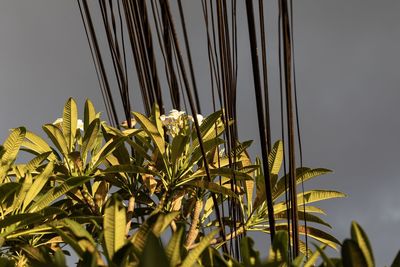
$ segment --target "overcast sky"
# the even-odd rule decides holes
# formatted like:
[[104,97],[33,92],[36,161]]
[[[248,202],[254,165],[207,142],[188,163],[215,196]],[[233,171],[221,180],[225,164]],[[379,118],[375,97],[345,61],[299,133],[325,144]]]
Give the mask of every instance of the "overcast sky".
[[[303,0],[294,2],[296,67],[305,165],[311,167],[326,167],[334,170],[335,173],[306,184],[306,188],[326,188],[340,190],[350,195],[347,199],[335,200],[323,205],[329,215],[325,218],[334,228],[332,233],[341,240],[349,235],[351,220],[357,220],[369,234],[377,261],[377,266],[389,265],[400,247],[399,229],[400,223],[399,171],[400,131],[400,71],[399,67],[400,57],[398,50],[400,46],[400,2],[393,0],[352,0],[319,1]],[[77,99],[82,111],[85,98],[89,97],[100,110],[104,108],[78,9],[74,1],[37,0],[33,1],[13,0],[2,0],[0,6],[0,141],[8,135],[8,129],[22,125],[42,134],[41,125],[53,121],[61,115],[63,105],[70,95]],[[240,62],[238,88],[239,92],[238,101],[240,136],[242,140],[258,138],[252,82],[251,69],[249,58],[247,25],[243,22],[239,27]],[[192,44],[199,49],[193,49],[197,76],[207,78],[208,72],[203,50],[202,28],[197,26],[202,16],[195,1],[185,2]],[[276,68],[276,38],[274,30],[276,20],[275,1],[268,1],[267,21],[270,32],[269,40],[270,50],[272,101],[274,121],[274,140],[279,138],[279,122]],[[209,101],[208,83],[204,83],[202,95],[203,103]],[[244,9],[239,9],[239,20],[243,20]],[[205,115],[211,111],[211,106],[204,105]]]

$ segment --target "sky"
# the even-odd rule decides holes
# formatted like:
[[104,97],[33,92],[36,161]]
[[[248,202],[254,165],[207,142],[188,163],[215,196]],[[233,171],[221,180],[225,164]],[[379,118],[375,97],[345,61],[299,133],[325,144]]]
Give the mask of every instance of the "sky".
[[[303,148],[304,165],[310,167],[324,167],[334,170],[333,174],[324,176],[306,184],[306,189],[317,188],[336,189],[349,195],[346,199],[334,200],[321,205],[328,213],[325,219],[333,226],[332,232],[340,241],[349,236],[351,220],[357,220],[369,235],[377,262],[377,266],[389,265],[400,247],[398,228],[400,221],[399,173],[400,129],[400,79],[398,63],[399,59],[400,32],[398,12],[400,8],[400,2],[393,0],[347,0],[323,1],[302,0],[294,3],[294,33],[297,85]],[[51,122],[60,117],[64,103],[71,96],[77,99],[81,112],[86,98],[91,98],[98,110],[105,111],[76,2],[74,1],[37,0],[33,1],[8,0],[0,2],[0,138],[2,143],[10,128],[24,125],[35,132],[43,134],[40,125]],[[257,125],[248,42],[247,24],[239,23],[238,33],[239,51],[239,62],[238,89],[239,133],[242,140],[255,139],[253,151],[259,154]],[[270,70],[271,101],[273,121],[273,140],[279,139],[279,102],[277,72],[276,1],[266,1]],[[188,13],[188,25],[197,77],[201,80],[208,77],[207,61],[205,61],[202,27],[197,27],[201,20],[197,1],[185,1],[184,6]],[[207,82],[202,84],[201,95],[202,103],[208,103],[210,95]],[[239,9],[238,16],[239,22],[245,19],[242,1],[238,1]],[[204,105],[204,116],[211,112],[211,106]]]

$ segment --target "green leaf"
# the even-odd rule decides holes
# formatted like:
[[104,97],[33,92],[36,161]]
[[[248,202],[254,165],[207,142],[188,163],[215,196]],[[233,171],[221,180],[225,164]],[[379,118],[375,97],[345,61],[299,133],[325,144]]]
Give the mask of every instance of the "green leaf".
[[158,130],[156,125],[155,125],[147,118],[142,114],[135,112],[133,112],[135,119],[139,122],[143,129],[149,136],[152,139],[156,146],[159,151],[160,151],[161,155],[165,155],[165,143],[164,139],[161,134]]
[[74,235],[80,239],[83,238],[87,239],[91,244],[91,245],[96,246],[96,244],[94,240],[92,235],[79,223],[73,220],[67,218],[63,220],[63,224],[69,228]]
[[106,158],[109,155],[119,146],[123,144],[123,142],[128,138],[124,137],[117,137],[117,138],[109,140],[97,154],[93,156],[92,160],[93,164],[92,166],[92,170],[95,170]]
[[320,257],[320,253],[319,251],[324,249],[326,247],[324,246],[323,246],[319,248],[321,250],[317,250],[313,252],[311,256],[309,256],[308,260],[305,262],[304,267],[314,267],[316,262],[319,258]]
[[392,264],[391,263],[391,267],[400,267],[400,251],[399,251],[396,256]]
[[354,221],[353,220],[351,227],[351,234],[352,240],[356,242],[361,250],[367,263],[366,267],[371,267],[375,266],[373,254],[371,246],[367,236],[361,226]]
[[[305,181],[309,180],[318,176],[324,175],[332,172],[331,170],[323,168],[319,168],[313,169],[303,167],[301,168],[297,168],[296,171],[296,184],[298,185]],[[281,196],[282,196],[285,191],[285,182],[287,175],[285,178],[285,176],[280,179],[276,185],[273,190],[273,198],[277,198]]]
[[160,240],[154,234],[150,232],[147,237],[147,239],[144,247],[143,252],[140,257],[139,267],[147,267],[152,266],[165,267],[169,267],[168,260],[163,247]]
[[282,164],[283,158],[283,142],[279,140],[273,145],[273,147],[268,157],[269,169],[270,173],[273,174],[278,175],[279,172]]
[[279,229],[276,234],[270,251],[269,259],[270,261],[287,262],[288,258],[287,259],[288,251],[288,235],[287,231],[282,231]]
[[131,165],[115,165],[117,166],[112,166],[101,172],[106,173],[123,173],[142,174],[148,174],[156,176],[156,175],[160,175],[159,173],[155,172],[143,167]]
[[12,130],[10,134],[5,141],[3,145],[5,150],[5,151],[1,159],[1,161],[7,163],[11,163],[15,161],[17,155],[21,145],[22,144],[26,134],[26,130],[24,127],[20,127]]
[[179,211],[175,211],[177,212],[172,212],[165,214],[161,213],[157,216],[157,220],[155,222],[152,226],[152,231],[155,235],[156,237],[160,237],[161,235],[171,223],[180,213]]
[[[331,247],[336,250],[336,245],[340,245],[340,243],[336,238],[322,230],[313,227],[307,226],[307,233],[308,237],[311,237],[318,241]],[[287,231],[287,224],[285,223],[283,224],[277,224],[276,226],[276,230],[278,231],[282,230],[283,231]],[[299,232],[299,234],[304,235],[306,231],[304,226],[300,225],[298,228]],[[270,233],[269,232],[269,228],[268,228],[263,231]]]
[[69,178],[59,185],[51,189],[46,193],[38,199],[38,201],[29,208],[29,211],[32,212],[40,210],[49,205],[54,201],[61,197],[68,192],[73,189],[79,186],[80,186],[91,179],[93,178],[89,176],[79,176],[77,177],[73,177]]
[[198,187],[204,189],[206,189],[214,193],[219,194],[220,194],[236,198],[238,198],[238,195],[234,192],[231,190],[216,183],[210,182],[203,180],[200,180],[196,181],[192,181],[187,184],[190,185]]
[[355,241],[348,239],[343,242],[341,253],[342,251],[342,256],[343,266],[349,267],[353,267],[368,266],[367,262],[362,251]]
[[44,160],[48,159],[50,155],[52,152],[48,151],[50,152],[45,152],[41,154],[40,154],[28,162],[25,168],[26,170],[31,172],[35,170]]
[[[213,139],[223,132],[220,130],[217,135],[215,129],[215,127],[218,120],[219,119],[220,119],[222,115],[222,111],[221,110],[211,114],[205,118],[200,126],[200,130],[201,136],[203,138],[203,142],[204,141]],[[196,131],[195,132],[195,127],[193,127],[193,131],[191,135],[191,139],[193,140],[192,145],[193,148],[195,148],[200,145],[199,144],[198,135]],[[220,128],[224,129],[225,128],[222,124]]]
[[297,201],[299,205],[303,205],[303,201],[307,204],[323,200],[335,198],[341,198],[346,197],[346,194],[342,193],[338,191],[330,190],[312,190],[304,192],[304,196],[303,198],[303,193],[300,193],[297,195],[298,199]]
[[0,184],[0,203],[5,203],[5,201],[9,196],[13,194],[20,189],[21,185],[20,183],[14,182],[10,182],[6,183]]
[[87,129],[92,122],[96,117],[96,112],[93,104],[88,98],[85,102],[84,113],[84,128],[86,132],[87,130]]
[[[203,145],[204,151],[206,154],[210,151],[215,148],[219,145],[224,143],[224,140],[223,140],[219,138],[215,138],[215,139],[208,140],[203,142]],[[192,150],[190,154],[191,154],[189,158],[188,156],[188,160],[190,160],[188,164],[189,167],[193,166],[195,163],[201,159],[203,155],[201,151],[200,146],[197,146],[196,148]]]
[[68,146],[63,134],[61,130],[56,126],[52,124],[47,124],[42,127],[45,132],[50,139],[57,148],[64,156],[65,157],[67,157],[68,153]]
[[26,208],[32,201],[41,191],[48,180],[49,176],[53,173],[54,166],[53,162],[49,162],[45,168],[40,174],[36,176],[34,181],[32,185],[29,189],[27,193],[23,202],[23,206],[22,210],[24,211]]
[[104,219],[104,236],[105,244],[109,258],[112,259],[115,252],[121,248],[125,243],[126,214],[125,208],[120,200],[115,193],[110,199],[106,205]]
[[[319,224],[332,228],[331,225],[326,222],[322,219],[317,216],[308,213],[304,213],[303,210],[302,211],[298,211],[298,216],[299,220],[315,223]],[[281,212],[278,214],[276,214],[274,215],[277,221],[278,220],[287,219],[287,212],[285,211],[286,212]],[[302,208],[303,207],[299,208],[302,209]]]
[[180,227],[176,232],[174,232],[166,248],[166,254],[169,260],[170,264],[170,266],[177,266],[181,263],[182,257],[181,252],[184,227]]
[[63,115],[62,127],[64,136],[69,149],[69,152],[73,151],[77,126],[78,117],[77,110],[77,106],[75,101],[71,98],[69,98],[64,106]]
[[[252,180],[251,176],[245,173],[238,171],[233,170],[229,168],[217,168],[215,169],[210,169],[210,177],[214,177],[218,176],[225,177],[232,179],[234,178],[238,180]],[[190,180],[201,177],[205,177],[206,176],[206,172],[204,168],[198,170],[187,178],[181,179],[182,181],[178,183],[176,185],[180,185],[184,184]]]
[[200,242],[195,248],[191,250],[184,260],[181,266],[182,267],[190,267],[194,265],[202,253],[210,244],[210,243],[214,238],[214,237],[218,232],[217,228],[216,230],[214,230],[209,234],[203,238]]
[[322,258],[324,265],[324,266],[329,267],[336,267],[332,260],[326,255],[322,248],[319,247],[315,245],[317,251],[318,251]]
[[240,240],[240,251],[244,265],[247,266],[256,266],[260,265],[260,263],[259,252],[258,252],[253,249],[254,243],[254,242],[250,237],[245,237]]
[[93,149],[96,145],[96,141],[98,141],[98,136],[100,129],[100,120],[98,119],[94,119],[90,124],[89,126],[85,128],[85,131],[82,144],[82,148],[81,148],[83,160],[85,163],[88,156],[89,152],[93,150]]
[[188,141],[188,137],[187,136],[179,135],[175,137],[174,137],[172,141],[171,148],[171,162],[172,164],[176,164],[178,160],[181,156],[183,152]]

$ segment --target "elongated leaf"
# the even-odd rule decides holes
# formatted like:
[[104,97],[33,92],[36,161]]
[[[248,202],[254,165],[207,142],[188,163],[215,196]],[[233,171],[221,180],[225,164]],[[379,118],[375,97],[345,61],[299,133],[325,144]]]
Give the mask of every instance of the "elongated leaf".
[[35,146],[35,149],[32,150],[34,150],[39,154],[40,154],[51,151],[51,149],[50,147],[45,140],[40,137],[32,132],[28,131],[26,131],[26,136],[25,134],[26,141],[24,141],[23,145],[24,147],[27,141]]
[[124,137],[117,137],[116,139],[112,139],[107,142],[104,146],[97,154],[93,156],[92,161],[92,168],[93,170],[97,168],[99,165],[103,163],[103,162],[106,158],[109,155],[119,146],[123,144],[123,142],[128,138]]
[[[210,151],[215,148],[219,145],[224,143],[224,140],[223,140],[219,138],[215,138],[217,139],[208,140],[203,143],[203,147],[206,154]],[[200,147],[198,145],[191,153],[191,157],[187,159],[190,160],[188,164],[188,166],[192,166],[203,157]]]
[[96,117],[96,112],[93,104],[88,98],[85,102],[84,113],[84,128],[86,132],[89,126]]
[[254,243],[252,239],[248,237],[244,237],[240,242],[240,250],[244,265],[247,266],[256,266],[260,265],[260,263],[259,252],[258,252],[253,249]]
[[183,152],[188,141],[188,137],[187,136],[179,135],[175,137],[174,137],[172,141],[171,148],[171,162],[172,164],[176,164],[177,161],[181,156]]
[[[0,228],[8,228],[0,234],[0,236],[5,237],[12,233],[29,225],[45,221],[45,220],[63,212],[59,209],[51,208],[53,207],[49,207],[44,209],[40,212],[32,213],[22,213],[8,216],[4,219],[0,221]],[[37,232],[35,231],[40,229],[33,228],[31,234]]]
[[183,234],[184,230],[184,227],[180,227],[172,236],[166,248],[166,254],[169,260],[170,264],[170,266],[177,266],[181,263],[182,259],[181,253],[182,241]]
[[[219,176],[233,179],[235,176],[235,179],[240,180],[252,180],[251,176],[245,173],[238,171],[233,170],[229,168],[218,168],[216,169],[210,169],[210,175],[213,177]],[[183,180],[180,184],[187,182],[188,180],[192,180],[199,177],[205,177],[206,173],[204,169],[203,168],[198,170],[194,173],[188,178],[183,179]]]
[[335,198],[341,198],[346,197],[346,194],[342,193],[338,191],[330,190],[312,190],[304,192],[304,198],[302,192],[297,195],[299,205],[301,204],[302,206],[303,202],[303,198],[306,205],[307,204],[323,200]]
[[391,267],[400,267],[400,251],[399,251],[396,256],[391,265]]
[[52,124],[47,124],[42,127],[45,132],[57,148],[64,156],[65,157],[67,157],[68,153],[68,146],[63,134],[60,129],[56,126]]
[[179,214],[181,212],[175,211],[177,212],[172,212],[165,214],[160,213],[157,217],[157,218],[156,222],[152,225],[152,231],[156,237],[160,237],[161,235],[171,223]]
[[10,183],[6,183],[0,184],[0,203],[5,203],[5,201],[9,196],[13,194],[20,189],[21,185],[20,183],[14,182],[8,182]]
[[[332,228],[330,224],[329,224],[319,217],[312,214],[306,213],[305,213],[302,211],[298,211],[298,214],[299,220],[315,223],[319,224]],[[275,218],[278,220],[285,219],[287,219],[287,212],[282,212],[278,214],[275,214]]]
[[29,189],[27,193],[23,202],[23,206],[22,210],[24,211],[26,208],[38,194],[42,189],[48,180],[49,176],[53,173],[54,166],[53,162],[49,162],[49,163],[41,173],[35,177],[35,179],[32,185]]
[[25,137],[26,133],[26,129],[24,127],[20,127],[12,130],[10,134],[5,141],[3,145],[5,150],[5,151],[1,159],[2,162],[7,162],[11,163],[11,162],[15,161],[17,155],[21,145]]
[[321,248],[315,245],[316,250],[318,251],[321,256],[323,260],[324,266],[329,267],[336,267],[336,266],[333,262],[325,253]]
[[[296,171],[296,183],[297,185],[301,184],[301,183],[316,177],[327,174],[332,172],[331,170],[323,168],[312,169],[303,167],[304,168],[297,168]],[[278,182],[274,188],[273,193],[273,198],[277,198],[281,196],[282,196],[285,191],[285,177],[282,177]]]
[[104,236],[105,244],[109,258],[112,259],[115,252],[121,248],[124,245],[125,241],[126,214],[125,208],[120,200],[115,193],[110,200],[106,205],[104,219]]
[[[340,243],[336,238],[322,230],[313,227],[307,226],[307,235],[312,238],[335,249],[337,249],[337,245],[340,245]],[[276,226],[276,230],[279,231],[287,231],[287,224],[285,223],[278,223]],[[300,225],[298,229],[301,235],[305,235],[306,231],[304,226]],[[269,233],[269,228],[262,230]]]
[[62,128],[65,139],[68,146],[69,152],[73,151],[73,147],[75,139],[78,118],[76,102],[71,98],[69,98],[66,103],[64,107],[63,114]]
[[155,125],[148,119],[143,115],[139,113],[135,112],[133,112],[134,115],[137,121],[139,122],[143,129],[149,136],[153,141],[162,155],[166,154],[165,153],[165,143],[164,139],[161,135],[161,134],[158,130],[156,125]]
[[123,173],[142,174],[158,175],[160,174],[156,172],[143,167],[131,165],[115,165],[117,166],[112,166],[101,172],[106,173]]
[[89,153],[94,147],[96,144],[97,139],[98,141],[98,136],[100,129],[100,120],[98,119],[94,119],[86,129],[84,135],[81,149],[82,153],[83,161],[86,162],[87,157]]
[[151,157],[152,156],[149,156],[144,148],[140,145],[134,141],[130,139],[127,139],[127,143],[134,149],[136,155],[139,156],[140,156],[150,161],[152,160]]
[[[319,250],[317,250],[313,252],[306,262],[305,261],[304,267],[314,267],[316,262],[319,258],[320,257],[320,253]],[[326,247],[324,246],[319,247],[320,250],[322,250]]]
[[279,175],[278,174],[282,164],[283,158],[283,145],[282,141],[279,140],[274,144],[272,149],[270,153],[269,152],[268,161],[270,170],[269,170],[271,174]]
[[[222,115],[222,111],[221,110],[211,114],[205,118],[200,126],[200,132],[202,137],[204,141],[207,140],[214,139],[212,138],[217,136],[213,135],[214,133],[215,135],[215,127],[218,120],[219,119],[220,119]],[[198,135],[196,131],[195,132],[195,127],[193,127],[193,131],[191,135],[191,139],[193,140],[192,145],[193,148],[196,148],[199,144]],[[222,130],[225,127],[221,126]]]
[[34,211],[38,211],[46,207],[69,191],[72,190],[93,178],[89,176],[79,176],[77,177],[73,177],[69,178],[61,184],[60,185],[55,187],[48,191],[48,192],[38,199],[38,201],[29,208],[29,211],[34,212]]
[[48,159],[50,155],[52,152],[48,151],[50,152],[45,152],[41,154],[40,154],[28,162],[25,168],[26,168],[26,170],[31,172],[35,170],[44,160]]
[[[343,193],[337,191],[329,190],[310,190],[312,191],[308,191],[304,192],[304,199],[303,197],[303,193],[298,193],[297,198],[298,207],[303,207],[303,204],[307,204],[324,200],[335,198],[342,198],[347,196]],[[277,213],[287,210],[287,206],[284,202],[280,202],[274,205],[274,212]],[[314,209],[317,213],[318,210],[314,208]],[[307,210],[307,205],[306,208]]]
[[184,260],[181,266],[182,267],[190,267],[194,265],[204,250],[205,249],[209,246],[210,242],[214,239],[214,237],[218,232],[218,230],[213,230],[212,232],[203,238],[200,242],[195,248],[191,250]]
[[29,173],[31,172],[27,172],[24,177],[22,185],[18,193],[16,200],[15,200],[13,205],[14,209],[19,209],[21,208],[26,195],[32,185],[32,175]]
[[214,193],[219,194],[220,194],[236,198],[238,198],[238,195],[234,192],[231,190],[216,183],[210,182],[203,180],[200,180],[196,181],[192,181],[187,184],[198,187],[204,189],[206,189]]
[[93,238],[93,237],[81,224],[76,221],[67,218],[63,220],[63,224],[70,229],[73,234],[77,237],[80,238],[84,238],[88,240],[91,244],[92,246],[96,246],[96,244]]
[[147,235],[147,239],[144,247],[143,252],[140,257],[139,267],[157,266],[158,267],[168,267],[172,265],[168,264],[168,259],[166,255],[163,247],[160,240],[151,232]]
[[355,241],[348,239],[343,242],[342,249],[342,254],[343,266],[350,267],[352,267],[369,266],[366,260],[362,251]]
[[351,234],[352,240],[356,242],[361,250],[367,263],[366,267],[374,267],[375,265],[372,249],[368,238],[364,231],[360,226],[360,225],[353,221],[351,227]]
[[71,247],[81,259],[82,259],[84,252],[84,251],[81,246],[76,239],[67,234],[66,232],[54,226],[52,226],[54,232],[55,232],[60,236],[62,237],[63,241]]

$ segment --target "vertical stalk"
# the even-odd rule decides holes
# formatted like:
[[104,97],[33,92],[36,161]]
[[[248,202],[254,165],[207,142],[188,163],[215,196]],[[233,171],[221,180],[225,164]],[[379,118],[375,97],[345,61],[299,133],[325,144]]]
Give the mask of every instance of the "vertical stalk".
[[287,0],[280,0],[280,5],[282,12],[283,41],[285,86],[286,96],[286,105],[289,148],[288,147],[289,157],[289,181],[290,199],[291,205],[290,209],[292,221],[291,228],[293,244],[293,258],[297,257],[299,253],[299,243],[298,220],[297,198],[296,187],[296,173],[295,150],[295,138],[294,115],[293,109],[291,72],[292,68],[291,61],[292,63],[291,52],[292,52],[291,43],[290,26]]
[[253,6],[252,0],[246,0],[246,7],[248,24],[250,43],[251,56],[252,62],[254,85],[256,100],[257,112],[259,128],[259,132],[261,144],[261,148],[263,163],[264,174],[266,193],[266,200],[267,204],[269,225],[270,225],[271,241],[273,241],[275,234],[275,226],[274,211],[272,199],[272,192],[269,171],[267,144],[266,139],[265,126],[261,87],[259,65],[257,53],[257,41],[255,24]]

